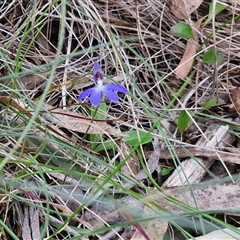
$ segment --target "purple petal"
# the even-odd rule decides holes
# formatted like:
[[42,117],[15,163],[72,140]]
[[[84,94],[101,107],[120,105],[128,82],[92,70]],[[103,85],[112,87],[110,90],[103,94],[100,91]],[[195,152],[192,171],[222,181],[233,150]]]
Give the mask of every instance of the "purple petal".
[[98,62],[96,61],[94,61],[94,65],[93,68],[94,76],[97,72],[101,72],[100,66]]
[[110,101],[115,102],[119,102],[119,99],[117,94],[111,90],[106,89],[104,85],[104,88],[102,90],[103,93]]
[[129,91],[124,87],[122,86],[117,84],[111,83],[112,84],[107,84],[103,87],[107,90],[109,90],[118,92],[122,93],[126,93]]
[[94,88],[94,92],[93,90],[90,96],[90,101],[92,105],[96,107],[100,104],[101,98],[101,90]]
[[94,72],[93,77],[94,81],[97,85],[97,80],[99,79],[103,80],[103,74],[101,73],[101,69],[99,64],[96,60],[94,63],[93,70],[93,74]]
[[95,88],[89,88],[85,90],[79,95],[78,100],[83,100],[93,92]]

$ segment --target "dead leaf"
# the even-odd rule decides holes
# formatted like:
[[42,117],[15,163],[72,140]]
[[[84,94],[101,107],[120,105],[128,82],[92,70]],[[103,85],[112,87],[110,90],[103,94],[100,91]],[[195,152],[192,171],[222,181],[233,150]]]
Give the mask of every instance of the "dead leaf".
[[[166,188],[180,186],[185,184],[186,185],[196,183],[200,181],[205,173],[207,168],[208,170],[213,163],[214,163],[213,159],[209,158],[202,158],[194,157],[185,160],[181,162],[181,163],[173,172],[163,184],[162,187]],[[214,128],[211,126],[207,129],[203,135],[196,144],[196,146],[202,146],[200,147],[210,148],[214,149],[221,142],[230,144],[231,135],[228,131],[229,127],[228,125],[224,126],[220,126],[220,127],[216,125]],[[225,166],[222,159],[220,157],[216,152],[216,154],[219,159],[223,164]]]
[[34,206],[29,206],[29,217],[31,221],[30,222],[32,237],[33,240],[36,239],[40,239],[41,237],[40,230],[39,213],[39,209],[32,207]]
[[231,100],[233,104],[239,115],[240,115],[240,89],[234,89],[232,92]]
[[[139,159],[136,153],[133,153],[129,159],[127,160],[125,165],[123,167],[122,165],[121,171],[124,175],[136,177],[140,170],[140,166]],[[121,140],[120,139],[121,143],[121,154],[122,152],[123,156],[127,156],[132,150],[132,148],[125,142]],[[128,181],[125,182],[129,183]]]
[[93,121],[88,117],[84,115],[66,110],[59,109],[55,109],[51,110],[52,108],[53,107],[47,104],[44,104],[44,109],[49,110],[51,111],[42,113],[42,117],[46,120],[55,124],[59,127],[62,127],[72,131],[84,133],[88,132],[90,134],[107,134],[115,136],[122,136],[121,131],[118,129],[113,127],[105,122],[99,121]]
[[194,208],[198,209],[198,211],[204,210],[205,211],[211,211],[212,213],[217,210],[224,210],[227,214],[228,210],[238,210],[240,207],[240,200],[239,196],[240,190],[240,182],[233,183],[215,184],[213,186],[212,182],[205,182],[204,185],[195,185],[179,187],[175,187],[170,189],[166,189],[163,193],[159,192],[160,193],[150,195],[141,201],[148,203],[154,202],[158,206],[165,211],[172,213],[186,213],[186,209],[182,207],[184,205],[179,205],[176,200],[171,201],[172,198],[176,199]]
[[24,211],[22,225],[22,238],[28,240],[32,240],[31,233],[31,231],[29,219],[29,210],[27,205],[24,205]]
[[203,1],[204,0],[193,0],[195,1],[189,0],[171,0],[169,6],[170,9],[173,14],[179,19],[187,19],[190,15],[193,12],[200,6]]
[[[154,219],[156,220],[148,221],[143,224],[141,224],[144,231],[149,238],[149,239],[154,240],[160,240],[164,239],[164,236],[167,231],[168,227],[168,221],[163,219]],[[146,239],[142,233],[136,228],[135,232],[131,239],[132,240],[146,240]],[[149,216],[155,216],[156,214],[157,213],[145,206],[143,215],[144,217]]]
[[32,206],[24,205],[24,209],[22,227],[22,239],[31,240],[40,239],[40,235],[39,213],[37,209],[36,209]]
[[[159,158],[161,151],[161,147],[157,137],[154,137],[154,141],[152,142],[154,150],[149,158],[147,162],[147,167],[149,171],[149,174],[151,174],[155,171],[158,171],[158,174],[160,169],[158,169],[159,163],[158,165],[159,159]],[[145,171],[143,170],[142,170],[136,175],[137,180],[141,181],[148,178],[148,177]]]
[[[240,209],[240,200],[239,196],[240,190],[240,182],[232,183],[218,184],[212,185],[211,183],[205,182],[205,186],[200,187],[196,185],[191,185],[191,187],[178,187],[165,190],[165,195],[173,197],[193,207],[197,207],[200,210],[222,210],[222,209],[226,210]],[[169,206],[172,212],[180,212],[185,210],[182,210],[174,208],[168,204],[165,205],[166,209]],[[169,202],[168,198],[165,200]],[[231,201],[228,200],[231,199]]]
[[48,56],[52,54],[51,50],[52,50],[51,44],[47,38],[47,26],[44,26],[41,32],[39,32],[38,36],[37,34],[36,42],[38,46],[39,50],[42,54],[48,55]]
[[25,88],[27,90],[35,90],[35,92],[38,88],[42,88],[45,84],[47,82],[47,78],[49,75],[49,73],[47,72],[39,74],[30,74],[24,75],[19,77],[19,80]]
[[[217,240],[221,239],[228,240],[234,240],[239,239],[239,233],[236,232],[230,229],[226,228],[224,229],[213,231],[205,235],[198,237],[193,238],[196,240]],[[240,232],[240,228],[238,228],[239,230]]]
[[193,30],[195,29],[198,30],[199,30],[202,22],[205,17],[204,17],[200,19],[194,24],[194,29],[193,28],[192,32],[194,37],[194,39],[188,39],[185,50],[184,54],[175,72],[177,78],[184,79],[186,78],[188,74],[191,69],[194,59],[194,55],[195,55],[198,48],[198,35],[197,31]]

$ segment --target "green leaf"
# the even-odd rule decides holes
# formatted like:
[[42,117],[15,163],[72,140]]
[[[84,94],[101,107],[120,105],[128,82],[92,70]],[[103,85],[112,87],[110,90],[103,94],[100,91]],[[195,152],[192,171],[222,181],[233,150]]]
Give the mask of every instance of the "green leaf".
[[219,13],[226,8],[226,5],[224,5],[218,2],[216,2],[215,7],[215,9],[213,9],[214,4],[212,1],[209,5],[209,9],[208,18],[204,24],[204,26],[210,22],[213,18],[214,17]]
[[209,108],[213,107],[217,105],[217,97],[213,96],[215,97],[212,97],[204,102],[203,105],[204,108]]
[[170,167],[165,167],[161,170],[161,174],[162,176],[166,176],[170,174],[170,172],[174,169]]
[[[131,130],[133,131],[126,132],[127,137],[124,137],[125,142],[126,142],[131,146],[135,147],[135,146],[139,145],[139,142],[141,145],[146,144],[152,141],[153,137],[150,133],[141,131]],[[139,133],[139,138],[138,136]]]
[[173,36],[184,38],[194,38],[192,31],[192,28],[187,23],[181,22],[171,27],[170,31]]
[[219,53],[221,52],[216,51],[216,53],[214,50],[210,50],[206,52],[203,55],[203,57],[202,62],[204,63],[211,64],[215,64],[213,63],[217,62],[217,64],[222,64],[224,62],[224,58],[223,54]]
[[178,120],[177,119],[176,124],[178,127],[179,131],[181,134],[186,130],[189,125],[191,121],[191,119],[187,111],[183,110],[180,113]]
[[103,144],[98,144],[93,150],[96,152],[100,152],[106,150],[116,150],[116,145],[111,141],[113,140],[108,140],[102,143]]

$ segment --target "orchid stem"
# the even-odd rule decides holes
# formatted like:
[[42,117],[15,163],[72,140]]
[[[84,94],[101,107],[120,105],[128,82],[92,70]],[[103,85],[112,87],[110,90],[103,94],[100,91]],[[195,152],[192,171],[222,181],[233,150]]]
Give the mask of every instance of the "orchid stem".
[[98,105],[95,110],[93,116],[87,129],[80,143],[81,144],[86,137],[91,126],[91,125],[93,122],[97,114],[99,107],[99,105]]

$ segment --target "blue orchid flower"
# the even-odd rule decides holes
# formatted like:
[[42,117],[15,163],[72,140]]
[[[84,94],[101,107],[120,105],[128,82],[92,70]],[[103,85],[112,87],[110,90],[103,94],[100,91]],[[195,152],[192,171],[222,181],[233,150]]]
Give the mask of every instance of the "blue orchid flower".
[[83,100],[87,97],[89,96],[91,104],[96,107],[100,104],[102,95],[104,95],[111,101],[116,103],[119,102],[119,98],[116,92],[124,93],[124,94],[128,92],[128,90],[124,87],[120,85],[112,83],[103,85],[104,78],[103,74],[101,72],[100,66],[98,62],[94,61],[93,74],[93,78],[95,85],[95,87],[89,88],[85,90],[79,95],[78,100]]

